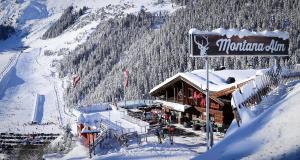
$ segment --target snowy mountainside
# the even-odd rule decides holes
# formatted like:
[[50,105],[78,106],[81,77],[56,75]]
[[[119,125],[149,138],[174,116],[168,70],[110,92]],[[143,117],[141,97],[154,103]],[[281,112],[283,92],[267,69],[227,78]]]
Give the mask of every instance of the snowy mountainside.
[[[142,8],[150,10],[152,8],[155,12],[161,9],[168,10],[172,4],[167,1],[157,9],[154,1],[136,1],[132,0],[124,2],[115,0],[111,1],[96,1],[92,0],[86,1],[64,1],[28,0],[10,1],[4,0],[0,2],[1,9],[1,23],[11,24],[18,29],[17,33],[6,40],[0,42],[0,52],[15,52],[20,55],[17,62],[13,65],[13,69],[10,75],[10,80],[8,84],[3,87],[0,100],[0,114],[1,128],[2,132],[29,133],[34,132],[59,133],[62,127],[71,121],[66,110],[63,97],[65,86],[68,86],[68,80],[62,80],[57,77],[57,72],[56,65],[63,56],[55,54],[59,51],[70,52],[76,47],[87,40],[89,36],[101,22],[113,18],[122,12],[127,13],[137,12]],[[72,4],[79,9],[87,5],[92,8],[64,32],[56,38],[42,40],[41,37],[45,32],[61,15],[64,9]],[[43,97],[43,103],[37,106],[39,109],[40,125],[32,125],[32,117],[36,108],[34,101],[37,94]],[[5,64],[9,63],[10,58],[2,58],[1,63]],[[105,14],[105,18],[101,19],[103,11]],[[2,53],[0,53],[0,58],[2,57]]]
[[[226,28],[235,28],[240,30],[244,29],[260,31],[267,30],[275,30],[290,31],[290,37],[291,59],[280,58],[280,65],[289,65],[298,61],[297,55],[300,53],[298,39],[297,41],[300,19],[295,17],[281,17],[282,14],[297,11],[300,6],[297,2],[290,0],[287,4],[281,1],[276,4],[272,0],[264,1],[246,1],[249,3],[240,3],[233,1],[222,0],[221,2],[204,0],[205,1],[194,1],[179,9],[169,16],[165,17],[159,15],[154,15],[166,20],[157,30],[153,25],[144,24],[143,29],[143,34],[137,39],[132,41],[131,37],[141,33],[131,33],[127,32],[126,27],[122,22],[126,21],[130,24],[136,24],[134,17],[132,20],[120,19],[114,19],[106,22],[108,27],[114,25],[108,30],[99,25],[95,34],[91,34],[90,40],[76,48],[74,54],[63,60],[60,69],[61,76],[80,75],[81,81],[76,89],[67,89],[67,100],[70,105],[81,103],[108,102],[116,98],[120,100],[124,98],[124,90],[122,84],[124,77],[122,73],[127,68],[129,72],[129,85],[126,94],[126,99],[137,99],[144,95],[149,96],[149,91],[156,85],[179,72],[185,72],[203,68],[205,63],[203,58],[190,58],[188,52],[188,31],[192,28],[197,28],[201,30],[212,30],[219,27]],[[268,68],[274,64],[274,57],[252,57],[228,57],[212,58],[210,62],[211,68],[217,68],[221,65],[229,69],[251,69]],[[123,38],[124,43],[130,41],[130,46],[126,43],[116,44],[114,41],[110,42],[106,39],[110,39],[117,35]],[[138,20],[151,23],[151,19],[139,17]],[[273,14],[275,21],[271,23],[263,23],[268,21]],[[276,6],[283,7],[279,12],[274,12]],[[283,25],[287,18],[291,23]],[[108,43],[112,44],[109,46],[103,45],[103,43]],[[136,25],[136,30],[142,26]],[[217,5],[221,3],[225,5]]]
[[142,8],[143,8],[150,12],[155,12],[164,11],[173,12],[178,8],[174,8],[169,0],[164,2],[159,3],[155,0],[146,1],[142,0],[65,0],[61,1],[51,0],[18,0],[14,1],[10,0],[2,0],[0,3],[0,18],[1,16],[0,24],[8,24],[15,25],[26,22],[27,20],[38,19],[46,18],[55,14],[62,13],[67,7],[72,6],[78,9],[85,6],[89,8],[94,12],[104,7],[108,8],[112,6],[120,5],[120,6],[124,5],[129,7],[124,13],[136,13]]
[[[113,18],[117,17],[124,16],[129,13],[137,14],[143,7],[146,11],[155,12],[172,12],[179,8],[174,5],[168,1],[166,1],[160,4],[156,4],[154,0],[150,1],[134,0],[122,1],[124,0],[116,0],[108,1],[110,0],[98,1],[91,0],[85,1],[81,0],[69,1],[53,1],[49,0],[44,2],[47,7],[49,17],[42,19],[38,21],[26,22],[28,23],[22,27],[29,26],[28,36],[28,40],[24,41],[25,44],[33,42],[33,45],[38,46],[43,42],[44,50],[49,50],[54,52],[58,52],[62,49],[65,52],[69,52],[73,50],[77,45],[83,43],[89,37],[90,33],[94,32],[97,25],[101,22],[108,20],[109,18]],[[36,39],[39,39],[42,34],[57,20],[66,8],[70,6],[72,4],[76,11],[84,7],[88,7],[88,9],[84,15],[80,16],[78,20],[74,24],[67,28],[61,36],[44,41],[42,40],[36,41]]]
[[0,22],[2,24],[10,24],[14,26],[17,26],[18,24],[22,24],[29,20],[45,18],[49,16],[48,15],[47,6],[42,2],[44,1],[32,0],[25,1],[21,0],[20,1],[3,0],[0,4],[1,11],[0,12],[1,21]]

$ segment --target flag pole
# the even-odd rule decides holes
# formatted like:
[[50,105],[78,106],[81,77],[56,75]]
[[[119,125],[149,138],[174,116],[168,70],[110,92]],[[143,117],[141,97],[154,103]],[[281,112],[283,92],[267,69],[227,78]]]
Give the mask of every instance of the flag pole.
[[125,109],[126,107],[126,85],[124,85],[124,97]]
[[124,72],[125,81],[124,82],[124,101],[125,105],[124,103],[125,106],[124,106],[126,109],[126,88],[128,85],[128,75],[129,77],[128,73],[129,75],[127,68]]

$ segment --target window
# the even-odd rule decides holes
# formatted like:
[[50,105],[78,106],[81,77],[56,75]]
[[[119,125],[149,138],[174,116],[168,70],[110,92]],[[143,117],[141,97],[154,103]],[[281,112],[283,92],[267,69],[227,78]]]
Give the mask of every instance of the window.
[[193,98],[193,91],[195,91],[191,88],[188,88],[188,96],[189,98]]

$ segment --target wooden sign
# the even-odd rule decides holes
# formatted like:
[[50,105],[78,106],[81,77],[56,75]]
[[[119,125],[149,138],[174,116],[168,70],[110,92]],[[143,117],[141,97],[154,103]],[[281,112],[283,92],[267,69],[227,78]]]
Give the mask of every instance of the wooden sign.
[[256,56],[288,56],[289,43],[289,39],[285,39],[277,37],[271,37],[258,35],[256,36],[248,36],[240,37],[235,35],[228,38],[225,34],[224,36],[217,34],[190,34],[190,52],[192,57],[213,56],[251,56],[255,55]]

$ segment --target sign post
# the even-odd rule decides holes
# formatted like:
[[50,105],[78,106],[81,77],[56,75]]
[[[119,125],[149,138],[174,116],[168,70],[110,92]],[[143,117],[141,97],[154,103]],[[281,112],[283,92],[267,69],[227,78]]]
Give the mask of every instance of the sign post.
[[189,39],[190,43],[190,57],[200,57],[205,58],[206,64],[206,75],[207,73],[206,82],[206,117],[207,147],[207,151],[211,148],[213,144],[213,135],[213,131],[210,120],[210,116],[209,111],[210,107],[209,96],[209,57],[232,56],[288,56],[289,41],[289,37],[287,33],[275,31],[273,32],[263,31],[265,32],[251,32],[247,30],[228,30],[220,28],[221,29],[214,30],[210,32],[206,31],[200,31],[196,29],[190,29],[189,33],[190,37]]
[[208,56],[205,57],[206,61],[206,76],[207,74],[206,81],[206,126],[207,142],[207,149],[208,151],[211,147],[210,145],[211,143],[209,142],[213,141],[210,139],[214,137],[210,137],[210,123],[209,108],[210,104],[209,97],[209,61]]

